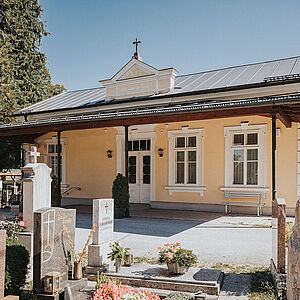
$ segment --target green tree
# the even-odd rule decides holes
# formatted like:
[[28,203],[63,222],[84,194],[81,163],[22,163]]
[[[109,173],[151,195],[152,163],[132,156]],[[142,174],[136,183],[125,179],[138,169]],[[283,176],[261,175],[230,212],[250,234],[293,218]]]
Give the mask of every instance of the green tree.
[[[38,0],[1,0],[0,3],[0,123],[10,123],[13,119],[11,116],[13,112],[60,93],[66,89],[60,84],[53,85],[51,82],[51,77],[46,65],[46,56],[39,49],[43,37],[48,35],[45,22],[41,19],[43,12]],[[1,143],[0,146],[8,151],[11,149],[11,145]],[[7,156],[2,156],[0,159],[7,159]],[[1,167],[4,164],[0,162]]]

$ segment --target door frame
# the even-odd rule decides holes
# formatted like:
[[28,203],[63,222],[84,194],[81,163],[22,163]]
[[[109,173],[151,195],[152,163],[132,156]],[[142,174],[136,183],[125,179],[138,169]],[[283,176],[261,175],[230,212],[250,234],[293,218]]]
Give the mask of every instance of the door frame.
[[[155,201],[155,149],[156,145],[155,144],[156,132],[154,131],[156,124],[151,124],[147,125],[130,126],[129,129],[129,135],[128,133],[129,140],[140,139],[150,139],[151,143],[150,157],[151,161],[150,171],[151,173],[150,192],[150,196],[149,205],[153,201]],[[125,174],[125,160],[124,156],[125,148],[125,131],[124,127],[115,127],[118,132],[116,136],[117,150],[117,173]]]

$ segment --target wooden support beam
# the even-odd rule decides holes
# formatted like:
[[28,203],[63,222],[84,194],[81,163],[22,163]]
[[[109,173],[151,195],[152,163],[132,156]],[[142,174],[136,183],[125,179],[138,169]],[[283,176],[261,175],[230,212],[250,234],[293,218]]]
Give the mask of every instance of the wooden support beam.
[[278,112],[277,116],[280,121],[284,124],[286,128],[291,128],[292,124],[291,120],[290,118],[282,108],[282,107],[279,106],[278,108]]

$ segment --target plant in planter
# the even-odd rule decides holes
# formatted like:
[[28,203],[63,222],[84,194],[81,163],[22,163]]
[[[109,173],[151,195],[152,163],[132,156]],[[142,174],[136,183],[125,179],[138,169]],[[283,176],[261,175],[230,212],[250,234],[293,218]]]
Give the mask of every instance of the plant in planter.
[[108,253],[108,257],[111,261],[115,261],[115,264],[116,272],[118,272],[121,266],[124,262],[126,252],[130,249],[128,248],[124,248],[120,246],[119,242],[113,242],[115,243],[110,243],[110,247],[111,251],[112,252]]
[[114,200],[114,212],[115,218],[122,218],[125,216],[125,212],[129,209],[129,186],[128,181],[126,177],[119,173],[118,173],[116,178],[113,183],[112,192],[112,196]]
[[176,274],[183,274],[192,266],[196,264],[197,260],[197,255],[193,254],[191,250],[188,250],[181,248],[181,244],[179,242],[175,243],[167,243],[162,247],[158,247],[159,251],[159,263],[163,264],[166,263],[170,272]]

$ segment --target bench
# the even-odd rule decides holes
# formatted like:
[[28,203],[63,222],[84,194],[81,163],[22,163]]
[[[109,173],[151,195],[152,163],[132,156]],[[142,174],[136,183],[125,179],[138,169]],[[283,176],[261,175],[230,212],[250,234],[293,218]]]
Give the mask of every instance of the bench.
[[[265,204],[261,201],[266,198],[266,196],[265,192],[255,192],[229,191],[225,191],[224,194],[225,198],[228,198],[228,201],[224,202],[221,203],[226,206],[225,207],[225,213],[227,214],[230,209],[231,212],[231,206],[242,206],[257,207],[257,215],[260,216],[262,212],[262,209],[264,205]],[[236,199],[256,199],[259,201],[255,203],[243,202],[233,202],[230,200],[235,198]]]

